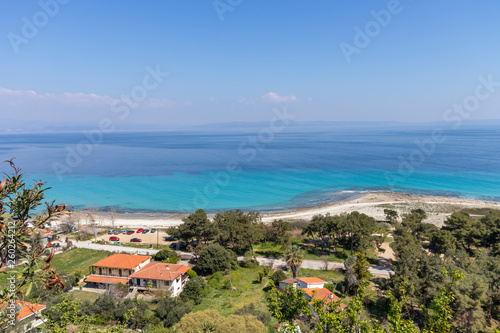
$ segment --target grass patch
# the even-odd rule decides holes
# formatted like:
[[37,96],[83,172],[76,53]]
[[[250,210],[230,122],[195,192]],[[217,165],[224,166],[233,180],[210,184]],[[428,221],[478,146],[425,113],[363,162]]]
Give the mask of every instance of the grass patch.
[[[262,310],[266,310],[266,297],[267,293],[265,290],[268,283],[270,281],[269,277],[265,277],[261,283],[257,283],[256,280],[258,273],[263,271],[263,267],[251,268],[240,268],[230,273],[232,284],[237,290],[232,292],[224,287],[226,283],[222,281],[219,286],[212,287],[209,293],[203,300],[201,304],[195,306],[194,311],[202,311],[208,309],[213,309],[225,316],[231,315],[237,310],[250,303],[255,303],[258,309]],[[225,280],[229,279],[225,276]]]
[[89,275],[89,266],[103,259],[111,254],[111,253],[107,251],[103,251],[87,249],[78,248],[75,248],[60,254],[55,255],[51,262],[51,263],[56,269],[57,273],[64,273],[68,274],[73,275],[79,272],[83,275]]
[[100,296],[100,294],[86,291],[75,290],[73,291],[72,291],[68,294],[72,295],[75,300],[81,301],[88,300],[92,303]]

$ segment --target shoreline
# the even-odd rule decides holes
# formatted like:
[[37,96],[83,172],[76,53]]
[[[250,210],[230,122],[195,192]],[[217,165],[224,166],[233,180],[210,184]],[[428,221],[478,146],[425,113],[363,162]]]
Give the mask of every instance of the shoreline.
[[[396,209],[400,214],[407,213],[412,209],[421,208],[427,212],[429,218],[424,222],[442,226],[444,221],[452,212],[467,208],[481,208],[500,209],[500,203],[482,200],[458,198],[452,197],[397,193],[395,192],[382,191],[380,192],[365,192],[356,198],[313,207],[309,207],[280,212],[261,213],[263,223],[269,223],[276,219],[295,220],[309,220],[316,215],[329,213],[334,215],[358,211],[373,217],[378,220],[385,220],[384,208]],[[153,214],[143,213],[120,213],[101,212],[92,214],[98,226],[165,228],[182,224],[182,218],[190,213],[167,213],[163,214],[157,213]],[[88,224],[86,212],[74,212],[75,218],[83,225]],[[214,214],[208,214],[209,218],[213,218]]]

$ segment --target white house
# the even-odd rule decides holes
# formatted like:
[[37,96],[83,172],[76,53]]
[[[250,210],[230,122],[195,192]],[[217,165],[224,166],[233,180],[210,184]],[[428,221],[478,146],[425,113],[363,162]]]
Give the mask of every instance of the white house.
[[306,278],[297,278],[297,284],[298,288],[304,289],[305,288],[311,289],[316,288],[323,288],[327,281],[314,277],[308,277]]
[[166,289],[170,291],[172,296],[177,296],[182,290],[184,285],[189,278],[187,273],[190,268],[184,265],[153,262],[148,264],[141,269],[129,276],[132,286],[145,288]]
[[96,284],[98,286],[121,283],[122,284],[127,285],[130,279],[129,277],[134,273],[138,271],[150,263],[151,256],[124,254],[114,254],[103,259],[89,267],[90,275],[85,280],[85,282]]

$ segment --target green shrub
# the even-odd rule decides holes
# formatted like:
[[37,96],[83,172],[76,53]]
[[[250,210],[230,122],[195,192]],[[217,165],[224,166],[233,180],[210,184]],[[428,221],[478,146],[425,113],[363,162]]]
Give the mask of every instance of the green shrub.
[[277,270],[271,275],[271,279],[274,283],[275,285],[279,283],[278,282],[283,280],[286,279],[286,274],[281,270]]
[[271,271],[271,268],[268,266],[264,266],[264,268],[263,272],[264,276],[268,276]]
[[191,269],[190,268],[187,272],[189,276],[190,279],[192,279],[197,276],[199,275],[194,271]]
[[249,259],[251,260],[244,260],[239,262],[239,265],[244,268],[256,268],[260,266],[260,264],[257,260],[253,259]]
[[171,250],[162,250],[153,256],[153,260],[156,261],[160,261],[166,263],[173,263],[173,264],[177,263],[180,259],[176,252]]
[[211,244],[200,251],[199,257],[197,261],[197,266],[199,270],[206,274],[212,274],[216,272],[228,270],[232,267],[231,263],[232,259],[229,252],[221,246],[217,244]]

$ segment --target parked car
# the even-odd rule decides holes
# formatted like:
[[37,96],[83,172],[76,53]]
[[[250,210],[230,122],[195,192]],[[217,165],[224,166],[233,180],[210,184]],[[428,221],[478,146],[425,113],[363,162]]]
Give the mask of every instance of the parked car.
[[121,231],[119,230],[115,230],[113,234],[117,235],[121,234]]
[[128,230],[127,233],[127,235],[130,235],[136,233],[132,230]]
[[129,241],[132,242],[142,242],[142,240],[138,238],[133,238]]
[[174,237],[168,236],[170,237],[164,237],[165,241],[174,241],[177,239]]
[[156,231],[155,227],[154,229],[153,227],[151,230],[151,233],[155,233]]
[[111,241],[118,241],[121,239],[117,238],[119,237],[113,236],[108,239]]
[[113,234],[114,230],[112,229],[110,230],[108,230],[108,234]]
[[169,246],[169,248],[176,248],[177,244],[178,243],[171,243]]
[[187,247],[187,243],[183,242],[180,244],[180,248],[183,249]]
[[128,234],[129,230],[123,230],[122,234]]
[[141,232],[144,234],[148,233],[149,231],[149,229],[145,229]]
[[142,233],[144,229],[143,228],[139,228],[137,231],[137,233]]

